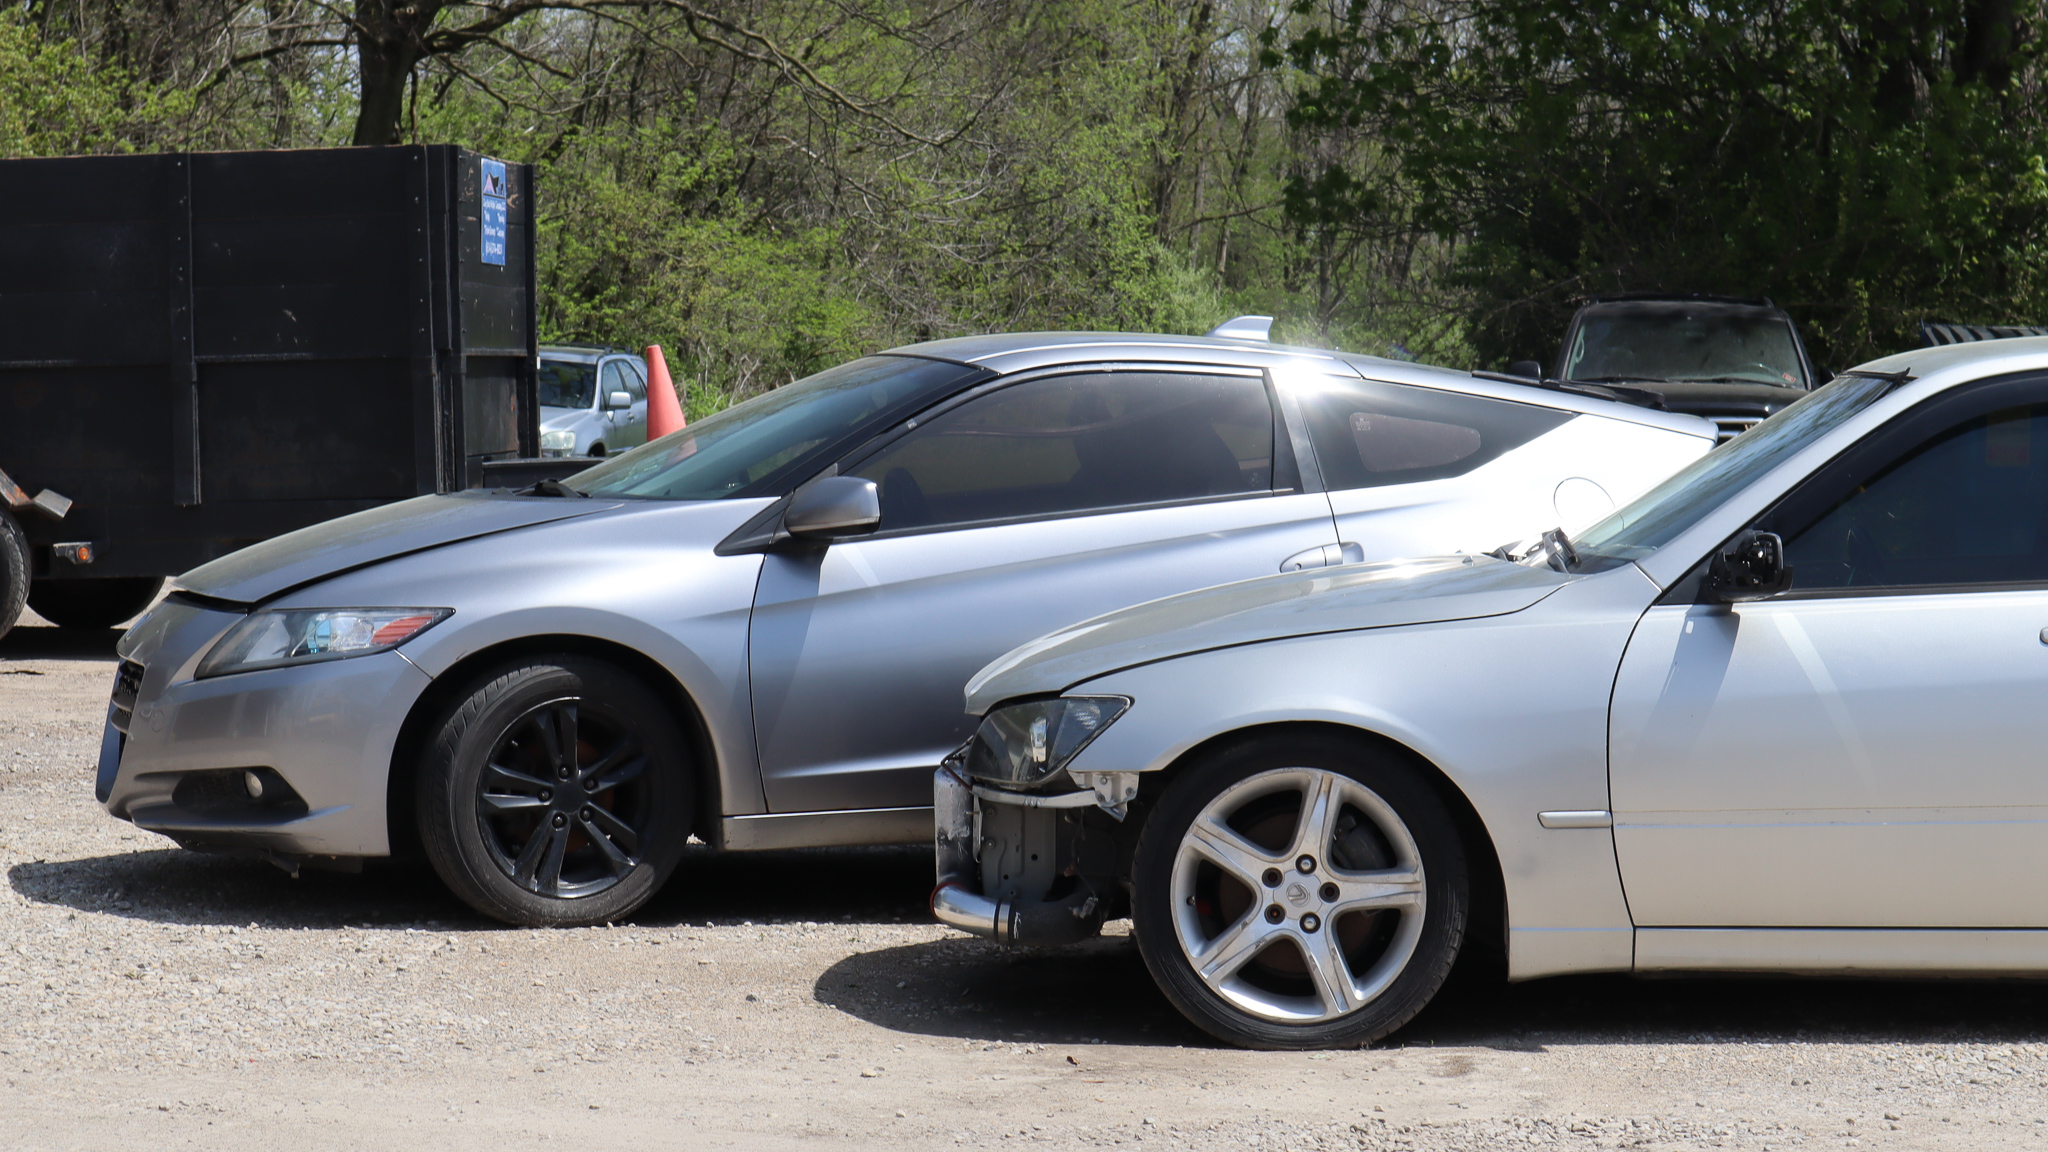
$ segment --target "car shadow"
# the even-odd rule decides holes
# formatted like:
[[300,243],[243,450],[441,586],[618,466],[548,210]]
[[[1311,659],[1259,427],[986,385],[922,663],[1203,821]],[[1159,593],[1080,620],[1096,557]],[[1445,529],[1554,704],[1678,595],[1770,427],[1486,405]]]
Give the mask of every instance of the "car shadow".
[[[296,878],[259,859],[167,848],[59,861],[22,862],[8,869],[13,890],[29,901],[156,922],[313,929],[351,925],[487,930],[505,927],[474,912],[445,891],[424,861],[371,860],[358,875],[303,869]],[[728,855],[693,846],[662,893],[631,919],[645,925],[819,922],[893,923],[925,920],[932,865],[929,847],[825,849]]]
[[[2048,1038],[2048,982],[2014,980],[1728,977],[1639,978],[1623,974],[1574,976],[1508,984],[1485,958],[1461,964],[1431,1003],[1382,1047],[1475,1047],[1530,1052],[1581,1044],[1707,1044],[2039,1042]],[[818,1001],[879,1026],[913,1034],[986,1041],[1221,1046],[1184,1021],[1155,987],[1130,937],[1107,937],[1070,949],[1010,953],[987,941],[953,938],[856,954],[830,967],[814,985]]]
[[0,636],[0,660],[53,659],[78,659],[111,660],[115,658],[115,646],[125,630],[118,628],[92,629],[70,629],[23,623]]

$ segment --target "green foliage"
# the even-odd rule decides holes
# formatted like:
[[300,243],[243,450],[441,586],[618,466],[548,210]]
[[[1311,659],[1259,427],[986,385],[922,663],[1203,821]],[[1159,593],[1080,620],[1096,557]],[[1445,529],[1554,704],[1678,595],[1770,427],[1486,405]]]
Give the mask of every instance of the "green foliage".
[[2048,206],[2043,194],[2038,58],[2010,5],[1954,1],[1911,6],[1892,0],[1663,0],[1607,7],[1556,0],[1481,0],[1449,9],[1352,3],[1342,23],[1289,40],[1288,58],[1317,80],[1303,89],[1292,112],[1300,124],[1361,127],[1380,136],[1398,163],[1372,174],[1337,165],[1294,182],[1291,209],[1305,222],[1405,205],[1435,234],[1461,240],[1453,282],[1473,292],[1472,338],[1482,359],[1550,358],[1574,297],[1593,291],[1656,290],[1774,296],[1804,322],[1819,358],[1841,365],[1917,343],[1913,326],[1923,315],[1984,323],[2040,319]]
[[45,39],[22,8],[0,12],[0,157],[53,156],[131,150],[149,130],[180,115],[189,100],[183,95],[138,84],[124,69],[103,65],[74,41],[60,38]]

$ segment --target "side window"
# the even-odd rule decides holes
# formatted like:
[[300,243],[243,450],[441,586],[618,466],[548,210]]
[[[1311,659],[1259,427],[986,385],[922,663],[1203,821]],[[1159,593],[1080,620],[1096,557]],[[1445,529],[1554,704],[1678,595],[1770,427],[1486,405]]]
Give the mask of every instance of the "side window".
[[1030,380],[986,395],[927,421],[851,471],[881,487],[882,530],[959,524],[1270,491],[1275,421],[1262,378],[1168,373],[1090,373]]
[[1302,392],[1302,408],[1328,487],[1335,489],[1360,488],[1460,476],[1564,423],[1572,413],[1540,406],[1381,382],[1324,377],[1319,388]]
[[647,398],[645,377],[639,364],[630,358],[618,362],[623,368],[627,390],[637,402]]
[[2048,582],[2048,403],[2007,407],[1961,420],[1865,475],[1839,477],[1835,486],[1848,489],[1796,531],[1785,533],[1787,562],[1794,567],[1794,591]]
[[604,363],[601,374],[602,394],[599,399],[600,405],[604,404],[611,393],[615,391],[632,391],[628,382],[628,377],[621,360],[611,360]]

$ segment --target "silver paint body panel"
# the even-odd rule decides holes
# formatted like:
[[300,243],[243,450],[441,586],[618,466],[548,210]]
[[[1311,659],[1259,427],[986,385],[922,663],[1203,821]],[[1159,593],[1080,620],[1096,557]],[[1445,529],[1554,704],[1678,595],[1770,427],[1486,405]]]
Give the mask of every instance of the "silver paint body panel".
[[[1599,828],[1545,829],[1535,817],[1538,812],[1600,810],[1608,797],[1605,756],[1608,690],[1630,632],[1656,590],[1632,565],[1569,582],[1557,574],[1489,559],[1466,566],[1457,561],[1368,585],[1388,607],[1427,606],[1430,589],[1443,589],[1454,606],[1459,586],[1484,579],[1513,587],[1522,603],[1503,602],[1496,614],[1428,622],[1391,616],[1372,624],[1367,601],[1333,609],[1356,621],[1351,629],[1204,650],[1129,667],[1072,685],[1073,693],[1125,695],[1136,703],[1077,756],[1069,771],[1158,771],[1210,737],[1265,724],[1308,721],[1337,724],[1375,734],[1407,747],[1439,767],[1470,800],[1492,836],[1507,889],[1513,976],[1523,978],[1565,971],[1627,970],[1632,962],[1632,931],[1608,831]],[[1319,596],[1339,604],[1364,597],[1358,586],[1309,592],[1299,605],[1303,618],[1314,619]],[[1127,614],[1176,619],[1185,606],[1168,600]],[[1060,669],[1043,683],[1048,687],[1070,674]],[[1124,664],[1125,654],[1112,651],[1106,662]]]

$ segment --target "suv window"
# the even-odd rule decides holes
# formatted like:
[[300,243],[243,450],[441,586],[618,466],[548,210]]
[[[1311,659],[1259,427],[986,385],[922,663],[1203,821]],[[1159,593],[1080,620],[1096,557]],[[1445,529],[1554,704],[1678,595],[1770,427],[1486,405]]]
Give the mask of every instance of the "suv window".
[[1854,476],[1837,476],[1834,483],[1849,490],[1806,527],[1786,537],[1786,561],[1795,568],[1794,591],[2048,582],[2048,403],[2006,407],[1958,421],[1910,449],[1859,483]]
[[1302,408],[1327,486],[1333,489],[1361,488],[1459,476],[1476,468],[1564,423],[1573,413],[1541,406],[1380,382],[1325,377],[1317,389],[1303,392]]
[[616,360],[612,363],[619,369],[620,376],[624,389],[637,401],[646,400],[646,385],[638,365],[631,358]]
[[1166,373],[1091,373],[1030,380],[981,397],[925,422],[850,472],[875,481],[881,489],[882,530],[931,527],[1270,491],[1275,422],[1264,382],[1259,377]]
[[599,398],[600,406],[606,402],[611,392],[618,391],[627,391],[630,397],[632,391],[628,384],[628,376],[621,360],[613,360],[605,362],[602,371],[602,394]]

